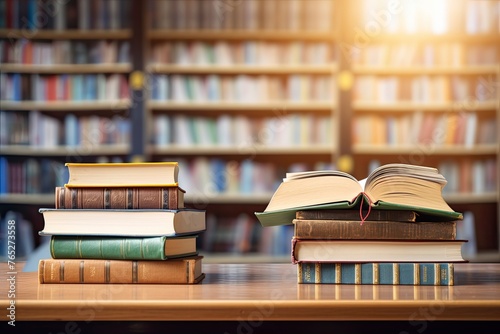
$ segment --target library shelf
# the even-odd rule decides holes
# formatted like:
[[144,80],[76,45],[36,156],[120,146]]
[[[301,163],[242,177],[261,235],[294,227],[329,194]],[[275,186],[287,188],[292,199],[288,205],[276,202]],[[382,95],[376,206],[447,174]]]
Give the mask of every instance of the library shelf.
[[291,255],[271,255],[261,254],[247,253],[243,254],[237,253],[222,253],[210,252],[206,253],[202,252],[200,254],[204,256],[203,263],[217,263],[221,264],[242,263],[291,263]]
[[354,74],[390,75],[428,75],[432,74],[441,75],[446,74],[469,75],[496,74],[500,72],[500,65],[471,65],[449,66],[433,65],[425,66],[427,65],[409,66],[396,66],[386,65],[382,66],[378,65],[353,65],[352,70]]
[[470,34],[463,32],[465,33],[449,33],[443,34],[421,33],[386,33],[374,34],[370,39],[370,43],[396,43],[412,41],[413,42],[437,43],[442,42],[455,42],[464,43],[481,44],[500,43],[500,35],[493,33],[486,33]]
[[76,39],[87,40],[110,39],[120,40],[132,38],[132,31],[128,29],[109,30],[103,29],[102,30],[96,29],[83,30],[73,29],[62,30],[24,29],[0,29],[0,38],[15,39],[31,39],[42,40],[46,39],[55,40]]
[[272,193],[254,193],[248,194],[235,192],[215,193],[217,192],[203,193],[190,192],[185,194],[185,203],[198,203],[202,200],[207,203],[212,204],[267,204],[272,197]]
[[277,68],[278,64],[248,65],[228,65],[230,66],[216,64],[204,65],[196,65],[192,64],[186,65],[182,65],[162,64],[159,63],[147,65],[147,72],[166,74],[174,73],[191,74],[272,74],[276,75],[297,74],[331,74],[337,71],[337,64],[326,64],[316,65],[312,64],[300,65],[281,65]]
[[487,192],[485,193],[444,193],[443,196],[448,203],[453,204],[460,204],[481,203],[497,203],[499,194],[496,192]]
[[439,102],[435,102],[419,103],[408,101],[395,102],[391,103],[385,103],[377,101],[352,101],[352,109],[355,111],[396,112],[405,112],[417,110],[422,111],[442,112],[451,111],[487,111],[496,110],[500,102],[498,101],[461,101]]
[[286,101],[260,102],[240,102],[217,102],[203,101],[180,103],[182,102],[173,102],[169,100],[162,101],[156,100],[149,100],[147,103],[147,108],[155,110],[162,110],[181,111],[194,110],[210,112],[217,111],[235,111],[233,112],[248,110],[248,111],[261,110],[277,110],[278,112],[293,111],[330,111],[335,108],[335,102],[326,102],[306,101],[302,102]]
[[10,110],[14,111],[23,110],[58,111],[66,113],[69,111],[87,111],[110,110],[122,110],[130,108],[131,103],[129,99],[120,99],[118,100],[97,100],[93,101],[89,100],[73,101],[74,100],[62,101],[19,101],[1,100],[0,104],[3,110]]
[[127,63],[110,63],[88,64],[52,64],[48,65],[28,64],[16,64],[6,63],[0,65],[0,71],[4,73],[39,73],[46,74],[44,73],[71,74],[98,73],[129,73],[131,70],[131,65]]
[[335,34],[331,31],[311,31],[289,30],[172,30],[152,29],[147,32],[147,38],[151,40],[279,40],[277,41],[286,40],[317,41],[333,41],[335,38]]
[[335,151],[331,145],[317,144],[309,144],[301,146],[276,146],[276,147],[259,144],[254,145],[240,146],[233,146],[205,145],[182,146],[178,145],[162,146],[156,146],[151,149],[151,154],[162,155],[172,154],[179,155],[196,155],[200,154],[207,155],[240,155],[259,154],[288,155],[311,155],[322,154],[326,155],[331,154]]
[[0,204],[13,204],[34,205],[54,205],[55,198],[53,194],[19,194],[13,193],[15,194],[0,194]]
[[372,154],[377,155],[388,154],[386,155],[395,154],[399,154],[426,153],[434,155],[456,155],[460,156],[465,154],[468,155],[493,155],[498,153],[499,147],[495,144],[476,144],[471,146],[459,145],[448,145],[434,144],[430,143],[431,144],[403,145],[395,145],[383,144],[379,145],[371,144],[359,144],[353,145],[352,149],[354,154]]
[[0,148],[1,155],[14,156],[37,156],[41,157],[48,156],[48,157],[55,156],[67,156],[65,157],[80,156],[121,155],[126,155],[130,152],[130,148],[128,144],[94,144],[90,143],[86,145],[72,146],[42,147],[44,146],[14,145],[1,145]]

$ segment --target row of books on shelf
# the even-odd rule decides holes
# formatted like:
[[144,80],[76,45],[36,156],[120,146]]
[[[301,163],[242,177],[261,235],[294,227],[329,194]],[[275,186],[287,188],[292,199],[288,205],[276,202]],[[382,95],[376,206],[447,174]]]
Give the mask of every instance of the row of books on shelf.
[[184,114],[171,115],[159,114],[153,118],[154,136],[153,141],[159,148],[171,145],[186,146],[200,146],[236,147],[241,148],[256,145],[263,145],[269,147],[284,147],[318,145],[333,145],[332,129],[332,117],[321,115],[292,113],[282,116],[257,118],[242,116],[232,116],[225,114],[215,117],[194,116],[190,117]]
[[26,74],[6,74],[0,73],[0,100],[23,101],[29,100],[34,101],[81,101],[85,100],[90,101],[110,101],[129,98],[129,93],[128,80],[126,76],[121,74],[72,74],[52,75]]
[[253,41],[248,41],[230,42],[226,41],[206,42],[199,41],[189,42],[161,42],[153,44],[151,51],[151,63],[186,65],[236,65],[240,64],[251,65],[316,64],[331,64],[334,59],[334,51],[331,44],[326,42],[305,42],[301,41],[287,42]]
[[0,63],[7,63],[45,65],[66,64],[105,64],[130,63],[130,41],[104,40],[91,40],[87,41],[79,40],[71,40],[35,41],[27,39],[19,39],[14,41],[0,40]]
[[491,158],[489,159],[475,159],[473,160],[467,159],[459,161],[444,161],[439,164],[438,168],[448,181],[447,185],[443,190],[443,194],[470,193],[477,194],[494,193],[497,189],[497,182],[498,178],[497,171],[497,163],[496,159]]
[[257,75],[259,76],[241,75],[226,76],[218,75],[178,75],[152,74],[150,87],[152,100],[183,102],[211,101],[252,103],[287,100],[292,101],[326,101],[331,102],[333,97],[333,83],[330,76],[320,75],[289,75],[284,77]]
[[362,15],[359,21],[362,27],[364,22],[379,22],[377,27],[385,33],[403,33],[412,34],[425,32],[438,35],[449,33],[483,34],[500,32],[500,5],[495,1],[482,1],[466,0],[462,1],[444,0],[437,1],[427,0],[415,2],[401,2],[395,3],[390,0],[376,1],[365,0],[361,3]]
[[361,114],[353,117],[353,144],[403,146],[424,144],[439,147],[454,145],[472,147],[476,145],[497,143],[497,126],[495,118],[481,118],[474,112],[449,112],[441,114],[414,112],[400,116],[388,116],[372,114]]
[[65,114],[63,119],[58,118],[43,114],[35,110],[28,112],[9,112],[0,110],[0,127],[1,131],[0,140],[0,145],[27,145],[35,148],[53,148],[59,146],[76,146],[89,147],[104,144],[129,144],[130,140],[130,120],[126,118],[116,115],[109,117],[103,117],[95,115],[78,117],[73,114]]
[[214,2],[202,0],[182,0],[162,1],[150,0],[151,24],[152,29],[173,29],[177,30],[194,29],[230,29],[255,30],[259,29],[295,31],[299,30],[328,31],[333,27],[333,2],[329,0],[317,0],[310,2],[298,0],[283,1],[279,0],[269,0],[265,1],[255,0],[218,1]]
[[242,213],[235,217],[228,217],[212,214],[207,214],[207,229],[204,233],[201,239],[201,247],[206,254],[214,253],[230,255],[238,254],[239,255],[256,254],[281,257],[290,255],[290,248],[289,237],[293,232],[292,226],[281,226],[270,228],[263,228],[254,217],[246,213]]
[[497,47],[493,45],[466,45],[458,43],[442,43],[438,44],[424,43],[407,43],[403,44],[380,44],[368,45],[363,48],[350,50],[349,55],[353,65],[386,66],[445,66],[486,65],[498,65],[499,61],[499,56]]
[[95,29],[107,29],[112,30],[128,28],[130,25],[130,12],[131,0],[101,0],[89,1],[81,0],[59,1],[49,1],[27,0],[22,1],[14,0],[0,0],[0,28],[15,29],[23,29],[31,31],[42,30],[55,30],[78,29],[84,30]]
[[359,101],[382,102],[391,103],[399,101],[409,101],[422,103],[437,102],[464,101],[471,99],[478,101],[495,101],[497,98],[497,93],[498,89],[494,78],[489,76],[467,76],[469,77],[455,75],[451,76],[439,75],[420,75],[413,77],[400,77],[393,75],[386,76],[364,75],[360,75],[356,77],[353,88],[354,100]]

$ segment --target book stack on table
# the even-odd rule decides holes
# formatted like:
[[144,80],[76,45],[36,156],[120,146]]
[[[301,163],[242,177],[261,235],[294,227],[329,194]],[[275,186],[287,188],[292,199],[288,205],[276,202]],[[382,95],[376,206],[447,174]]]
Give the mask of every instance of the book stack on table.
[[68,164],[70,178],[66,186],[55,188],[55,209],[39,209],[44,218],[44,228],[39,234],[50,236],[50,250],[52,258],[40,260],[38,271],[40,283],[90,283],[191,284],[203,281],[202,256],[198,255],[196,242],[198,234],[206,230],[205,211],[184,207],[184,191],[178,184],[179,167],[176,162],[156,163]]
[[442,197],[442,189],[447,182],[435,168],[400,164],[392,164],[378,167],[367,179],[360,182],[348,174],[337,171],[317,171],[298,173],[289,173],[271,199],[265,211],[255,215],[264,226],[294,223],[294,235],[292,239],[292,262],[297,265],[298,283],[437,285],[454,285],[454,263],[465,262],[460,251],[465,240],[456,240],[457,222],[463,218],[462,214],[451,209]]

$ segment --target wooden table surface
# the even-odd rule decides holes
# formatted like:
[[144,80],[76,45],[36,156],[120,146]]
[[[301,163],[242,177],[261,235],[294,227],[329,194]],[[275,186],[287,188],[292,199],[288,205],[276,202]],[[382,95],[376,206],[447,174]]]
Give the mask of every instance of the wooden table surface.
[[[199,285],[105,285],[77,284],[38,284],[36,272],[18,272],[15,276],[15,298],[8,297],[9,284],[2,283],[0,290],[0,309],[6,310],[14,299],[16,320],[46,321],[141,320],[209,320],[238,321],[251,319],[270,320],[302,320],[307,321],[340,320],[406,320],[410,319],[457,320],[500,320],[500,264],[457,264],[455,268],[455,286],[392,286],[360,285],[308,285],[296,283],[296,267],[291,264],[203,264],[206,279]],[[3,283],[8,277],[6,263],[0,265]]]

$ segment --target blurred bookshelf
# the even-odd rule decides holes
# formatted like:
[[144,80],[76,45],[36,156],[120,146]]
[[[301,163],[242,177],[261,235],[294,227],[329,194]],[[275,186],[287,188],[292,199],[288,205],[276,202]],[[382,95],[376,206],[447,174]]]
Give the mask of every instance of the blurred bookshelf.
[[[338,168],[362,179],[380,163],[405,162],[438,167],[448,180],[443,195],[456,211],[473,212],[477,242],[476,261],[500,261],[499,179],[500,45],[500,1],[452,0],[391,2],[384,0],[234,0],[209,1],[199,0],[110,0],[57,2],[56,13],[39,26],[34,16],[48,14],[33,1],[14,2],[19,8],[5,6],[10,0],[0,2],[0,43],[0,167],[2,183],[9,175],[9,187],[0,188],[0,212],[3,218],[11,210],[25,213],[25,219],[33,222],[34,229],[42,227],[38,207],[53,206],[53,187],[64,182],[63,162],[174,160],[180,163],[180,184],[186,191],[186,204],[208,210],[211,225],[200,242],[209,261],[220,262],[242,261],[281,262],[288,258],[290,227],[262,229],[252,213],[263,210],[286,172]],[[137,89],[132,73],[144,73],[144,83]],[[143,20],[129,20],[139,14]]]

